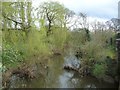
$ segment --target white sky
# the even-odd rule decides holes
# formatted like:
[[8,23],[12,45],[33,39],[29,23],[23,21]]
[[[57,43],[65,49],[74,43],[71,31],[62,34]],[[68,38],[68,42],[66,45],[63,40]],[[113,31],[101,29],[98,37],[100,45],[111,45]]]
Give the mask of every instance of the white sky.
[[33,2],[33,6],[36,7],[40,5],[42,3],[40,2],[49,1],[57,1],[64,5],[66,7],[78,14],[80,12],[86,13],[87,14],[89,23],[91,23],[95,21],[99,21],[104,23],[105,22],[111,19],[112,18],[118,18],[118,3],[120,0],[32,0]]
[[[66,6],[64,7],[70,8],[68,9],[72,10],[77,13],[79,12],[83,12],[87,14],[88,16],[98,18],[106,19],[117,18],[118,14],[118,4],[119,0],[51,0],[54,1],[58,1],[63,4]],[[52,1],[50,0],[32,0],[33,2],[33,6],[38,6],[41,2],[48,1]]]

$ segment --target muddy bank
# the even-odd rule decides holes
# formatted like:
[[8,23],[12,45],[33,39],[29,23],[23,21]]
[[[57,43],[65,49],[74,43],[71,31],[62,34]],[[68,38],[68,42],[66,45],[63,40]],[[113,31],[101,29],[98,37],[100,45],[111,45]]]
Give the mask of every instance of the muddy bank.
[[[46,62],[47,62],[48,58],[47,56],[47,58],[43,57],[42,58],[44,60],[42,61],[40,60],[36,60],[33,62],[29,62],[29,64],[27,60],[27,62],[20,63],[22,64],[18,66],[19,67],[7,69],[6,71],[2,73],[2,84],[3,88],[9,88],[11,83],[11,80],[13,76],[17,77],[21,79],[23,79],[27,81],[33,81],[31,80],[36,79],[40,77],[44,77],[44,75],[47,71],[47,69],[48,67]],[[42,57],[37,57],[37,59],[42,59],[40,58]],[[43,61],[45,60],[46,60],[44,63]],[[51,58],[50,56],[49,58]]]
[[[62,68],[69,71],[73,71],[77,72],[80,77],[82,77],[91,76],[97,79],[97,78],[90,73],[90,69],[89,71],[88,69],[84,67],[78,68],[73,67],[69,65],[66,65]],[[109,75],[105,75],[104,78],[100,79],[97,80],[101,80],[108,83],[114,84],[118,84],[118,76],[113,77]]]

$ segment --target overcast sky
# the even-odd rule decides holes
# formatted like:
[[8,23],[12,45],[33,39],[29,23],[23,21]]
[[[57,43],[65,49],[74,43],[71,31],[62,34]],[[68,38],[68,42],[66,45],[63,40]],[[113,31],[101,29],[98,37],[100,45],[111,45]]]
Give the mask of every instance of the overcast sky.
[[[112,18],[117,18],[118,16],[118,3],[120,0],[51,0],[54,1],[58,1],[63,4],[64,4],[64,6],[70,9],[71,10],[72,10],[77,13],[79,12],[83,12],[87,14],[87,16],[97,19],[102,20],[108,20]],[[33,6],[37,6],[42,2],[47,1],[51,1],[49,0],[32,0],[33,2]]]

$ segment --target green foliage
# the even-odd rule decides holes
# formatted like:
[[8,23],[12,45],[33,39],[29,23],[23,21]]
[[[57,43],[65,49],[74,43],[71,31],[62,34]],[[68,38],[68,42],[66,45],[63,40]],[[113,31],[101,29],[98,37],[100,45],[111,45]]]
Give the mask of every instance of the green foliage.
[[36,30],[35,29],[30,32],[29,31],[28,37],[26,37],[24,32],[22,31],[4,31],[3,34],[3,48],[2,57],[3,63],[4,65],[9,67],[10,66],[16,66],[17,64],[18,63],[35,55],[38,56],[42,56],[42,55],[46,56],[51,54],[51,51],[47,42],[47,40],[45,36],[46,32],[45,34],[45,31],[43,27],[40,31]]
[[85,43],[86,41],[86,32],[83,30],[79,31],[80,32],[75,31],[71,32],[71,39],[74,46],[75,43],[75,46],[80,46],[80,45]]
[[[76,31],[72,31],[69,39],[70,41],[71,47],[72,45],[73,51],[77,52],[76,51],[76,50],[82,52],[82,59],[79,60],[81,60],[81,64],[82,66],[86,66],[92,69],[90,69],[91,71],[89,72],[93,73],[93,75],[99,78],[102,78],[104,75],[106,71],[106,70],[111,69],[107,67],[106,62],[106,56],[110,56],[109,57],[114,59],[116,55],[115,56],[115,51],[112,47],[111,44],[110,39],[114,37],[114,33],[111,31],[99,31],[95,33],[89,33],[89,35],[91,35],[90,41],[89,41],[87,36],[86,35],[86,31],[84,30],[78,30]],[[113,43],[114,45],[114,40]]]
[[43,36],[45,36],[45,32],[41,30],[42,31],[33,30],[35,31],[31,31],[29,34],[28,41],[27,39],[26,46],[27,52],[30,52],[26,54],[29,56],[36,55],[46,55],[46,56],[50,54],[50,50],[48,45],[46,37]]
[[[107,70],[111,75],[111,72],[115,71],[116,68],[109,70],[108,69],[112,66],[111,62],[113,61],[109,60],[108,61],[110,62],[106,62],[106,56],[108,56],[112,59],[115,59],[115,46],[114,42],[115,38],[115,34],[114,32],[109,30],[103,31],[90,32],[86,27],[87,25],[87,16],[81,13],[82,23],[83,28],[81,29],[76,29],[72,31],[68,30],[67,25],[68,24],[72,24],[69,22],[73,21],[72,17],[76,14],[70,10],[66,8],[58,2],[45,2],[40,5],[41,6],[36,9],[37,16],[32,17],[31,14],[31,8],[32,10],[31,3],[24,2],[14,3],[7,2],[9,3],[2,3],[3,5],[2,11],[3,19],[3,32],[2,36],[3,44],[3,52],[2,54],[3,64],[8,67],[15,66],[20,62],[29,58],[37,56],[39,57],[46,56],[46,57],[52,54],[52,51],[57,51],[61,53],[64,48],[68,54],[66,47],[69,46],[70,50],[74,53],[76,53],[76,51],[80,51],[82,53],[82,57],[81,62],[82,66],[85,66],[91,69],[92,74],[98,78],[103,78]],[[40,27],[41,28],[37,28],[36,22],[38,22]],[[50,35],[45,36],[49,30]],[[45,26],[46,22],[48,22],[48,26]]]
[[99,65],[101,64],[95,64],[94,67],[93,71],[93,75],[97,78],[102,79],[104,77],[106,70],[106,66],[103,64]]
[[17,64],[23,61],[25,57],[26,52],[25,49],[24,44],[25,46],[24,42],[25,44],[25,36],[24,32],[20,31],[9,30],[11,31],[5,30],[7,31],[3,31],[2,34],[2,52],[1,56],[2,56],[3,65],[7,66],[8,67],[12,67],[17,66]]
[[112,32],[107,33],[109,32],[105,31],[102,31],[104,32],[98,32],[96,36],[96,34],[92,34],[92,36],[90,37],[92,37],[91,41],[87,42],[85,42],[85,44],[81,46],[82,50],[82,51],[87,53],[87,55],[85,55],[85,58],[87,56],[89,59],[89,57],[93,57],[94,59],[98,61],[103,60],[104,61],[106,57],[107,56],[114,57],[115,54],[113,50],[110,49],[112,48],[108,48],[108,43],[106,43],[106,40],[109,40],[112,36],[108,34],[112,34]]
[[[17,43],[21,43],[22,41],[22,43],[25,42],[25,37],[26,39],[25,32],[21,31],[13,30],[8,30],[10,31],[6,30],[5,32],[4,30],[2,34],[3,40],[2,38],[4,44],[5,43],[10,43],[14,45]],[[21,45],[22,45],[23,44],[21,44]]]
[[[92,33],[91,35],[91,39],[95,41],[97,42],[95,43],[102,44],[104,46],[108,47],[110,44],[110,38],[113,38],[115,35],[116,34],[112,31],[107,30],[105,31],[96,31],[96,33]],[[113,41],[113,43],[114,43],[114,42]]]
[[116,65],[117,61],[108,56],[106,58],[107,70],[106,74],[113,76],[113,77],[117,75],[118,65]]
[[62,23],[64,19],[65,9],[63,5],[58,2],[48,1],[50,2],[44,2],[41,4],[40,5],[37,9],[36,7],[37,13],[37,18],[41,19],[41,18],[48,21],[49,22],[49,26],[51,29],[51,25],[55,25],[62,26]]
[[85,30],[81,30],[77,31],[79,30],[73,30],[75,31],[68,32],[67,41],[73,53],[74,53],[79,50],[79,49],[86,41],[86,34]]
[[2,58],[3,62],[2,60],[3,65],[5,65],[9,67],[13,66],[17,63],[23,61],[24,56],[23,52],[18,50],[11,45],[7,44],[4,44],[4,46],[2,52]]
[[62,28],[58,28],[60,27],[56,28],[53,30],[53,34],[51,35],[49,39],[51,40],[49,41],[53,44],[51,44],[52,49],[62,49],[66,40],[67,35],[67,31],[63,29],[62,31]]
[[0,72],[5,72],[7,70],[6,66],[3,66],[2,61],[0,64]]

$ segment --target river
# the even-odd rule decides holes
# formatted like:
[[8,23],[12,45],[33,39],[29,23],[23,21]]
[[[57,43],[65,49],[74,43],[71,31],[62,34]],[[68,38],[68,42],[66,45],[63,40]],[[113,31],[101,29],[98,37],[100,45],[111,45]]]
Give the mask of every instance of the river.
[[[89,87],[98,88],[115,88],[116,86],[112,84],[108,83],[101,81],[103,82],[98,81],[96,78],[89,76],[84,77],[80,77],[77,72],[71,71],[67,71],[63,69],[63,67],[65,64],[69,64],[73,63],[74,65],[77,61],[77,63],[80,63],[80,59],[79,61],[75,56],[65,56],[67,57],[59,56],[55,56],[55,57],[50,59],[48,62],[48,67],[47,72],[44,73],[46,73],[45,76],[40,76],[37,78],[30,81],[26,81],[25,79],[20,79],[20,78],[16,76],[12,76],[10,87],[13,88],[91,88]],[[39,67],[38,70],[40,70]],[[74,63],[73,62],[74,60]]]

